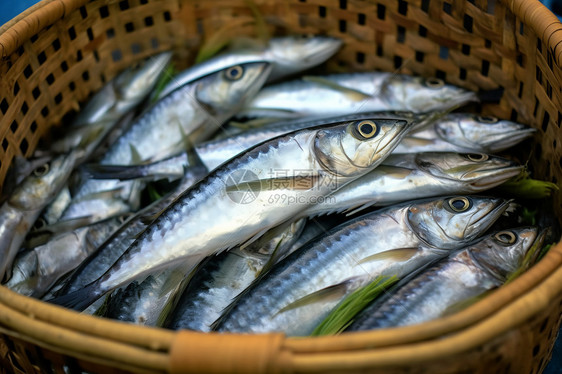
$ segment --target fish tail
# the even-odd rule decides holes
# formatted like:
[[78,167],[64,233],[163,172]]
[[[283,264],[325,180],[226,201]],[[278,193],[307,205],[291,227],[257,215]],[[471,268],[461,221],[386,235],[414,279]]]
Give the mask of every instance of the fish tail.
[[98,282],[93,282],[79,290],[74,291],[64,295],[56,297],[47,301],[50,303],[61,306],[78,311],[83,311],[106,292],[102,290],[98,287]]
[[110,179],[129,180],[143,178],[145,175],[143,169],[137,166],[119,165],[110,165],[92,164],[88,164],[81,167],[84,174],[88,177],[92,179]]

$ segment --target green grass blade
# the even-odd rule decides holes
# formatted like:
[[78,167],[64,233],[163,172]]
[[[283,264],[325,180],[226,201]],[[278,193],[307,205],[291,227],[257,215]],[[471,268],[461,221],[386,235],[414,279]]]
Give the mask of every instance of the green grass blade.
[[508,195],[512,197],[528,199],[541,199],[550,197],[554,192],[559,190],[559,188],[556,184],[549,182],[531,178],[527,171],[523,171],[520,175],[504,183],[496,188],[497,192]]
[[333,335],[342,332],[352,322],[354,317],[370,303],[378,297],[382,291],[386,289],[399,280],[396,276],[389,277],[379,276],[371,283],[357,290],[344,299],[340,304],[333,309],[330,313],[312,332],[311,336]]
[[154,90],[154,93],[152,97],[152,103],[158,100],[161,93],[168,84],[178,72],[172,62],[166,68],[163,73],[159,80],[158,80]]

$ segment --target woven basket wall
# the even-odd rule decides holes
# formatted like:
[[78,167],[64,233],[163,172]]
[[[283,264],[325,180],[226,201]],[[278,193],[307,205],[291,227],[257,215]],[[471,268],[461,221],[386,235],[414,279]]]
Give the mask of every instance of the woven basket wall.
[[[264,17],[271,35],[306,33],[334,35],[344,40],[345,46],[326,67],[332,71],[362,71],[375,69],[443,78],[448,82],[475,90],[504,88],[500,103],[484,105],[481,112],[529,124],[539,130],[531,150],[531,164],[536,177],[557,182],[562,181],[561,91],[562,87],[562,24],[536,0],[372,0],[208,1],[108,0],[45,0],[0,29],[0,182],[15,155],[30,155],[52,126],[58,126],[107,81],[130,64],[163,50],[175,50],[179,67],[189,66],[202,42],[232,21],[242,25],[235,30],[242,35],[257,34],[256,11]],[[562,245],[556,246],[538,265],[510,284],[462,312],[446,318],[416,326],[322,338],[286,338],[280,334],[256,335],[218,335],[168,331],[134,326],[85,316],[24,297],[0,287],[0,373],[87,372],[282,372],[479,373],[541,373],[549,359],[562,314]],[[558,218],[562,220],[561,193],[553,198]]]

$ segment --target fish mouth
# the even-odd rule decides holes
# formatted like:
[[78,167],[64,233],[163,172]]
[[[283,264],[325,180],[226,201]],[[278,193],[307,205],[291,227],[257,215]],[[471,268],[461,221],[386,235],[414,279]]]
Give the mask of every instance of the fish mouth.
[[456,97],[449,101],[450,105],[448,108],[448,111],[452,111],[459,108],[460,107],[465,105],[470,102],[478,102],[480,101],[476,92],[469,91],[461,94],[457,97]]
[[[359,166],[354,164],[355,167],[369,168],[373,165],[378,155],[380,155],[383,151],[386,156],[390,155],[392,151],[397,147],[400,142],[406,135],[409,131],[416,123],[405,119],[406,123],[402,129],[395,130],[395,134],[391,137],[389,136],[387,141],[382,145],[379,143],[373,152],[368,164],[370,166]],[[390,148],[390,150],[386,149]]]
[[307,50],[308,57],[305,58],[304,61],[307,66],[313,66],[321,62],[326,60],[338,51],[343,45],[343,41],[333,38],[327,38],[317,42],[315,46],[310,46]]
[[470,186],[478,190],[490,189],[497,186],[518,175],[523,171],[524,167],[522,166],[514,166],[510,167],[490,170],[475,171],[464,174],[461,178],[477,178],[475,181],[470,183]]
[[490,141],[486,143],[486,147],[489,151],[489,153],[493,153],[505,150],[517,144],[527,138],[535,134],[537,130],[533,128],[525,128],[523,129],[516,129],[507,133],[501,133],[492,135]]
[[505,200],[500,204],[488,212],[483,214],[474,221],[466,226],[466,230],[473,228],[473,234],[468,234],[465,236],[466,238],[471,237],[471,241],[473,239],[472,237],[479,232],[483,232],[491,227],[494,222],[506,211],[509,206],[513,201],[513,199],[508,199],[510,200]]

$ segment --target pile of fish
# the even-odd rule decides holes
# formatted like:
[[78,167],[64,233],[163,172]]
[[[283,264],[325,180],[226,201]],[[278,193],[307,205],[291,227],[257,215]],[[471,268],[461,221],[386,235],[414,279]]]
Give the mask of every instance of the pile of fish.
[[534,130],[521,124],[459,111],[463,105],[480,100],[476,93],[446,84],[442,80],[379,72],[295,76],[326,61],[343,45],[339,40],[327,37],[281,37],[271,39],[267,45],[226,52],[177,74],[159,93],[155,91],[171,60],[170,52],[154,56],[120,74],[93,97],[48,149],[37,150],[34,159],[14,163],[11,186],[0,207],[0,276],[5,286],[20,293],[88,313],[140,324],[204,331],[239,332],[283,331],[288,335],[308,335],[349,295],[384,275],[402,280],[389,297],[374,302],[347,328],[355,330],[417,323],[441,316],[453,304],[500,286],[511,273],[520,268],[533,243],[542,237],[539,227],[514,227],[490,233],[490,229],[513,208],[513,200],[476,194],[489,190],[522,173],[522,165],[496,155],[531,136]]

